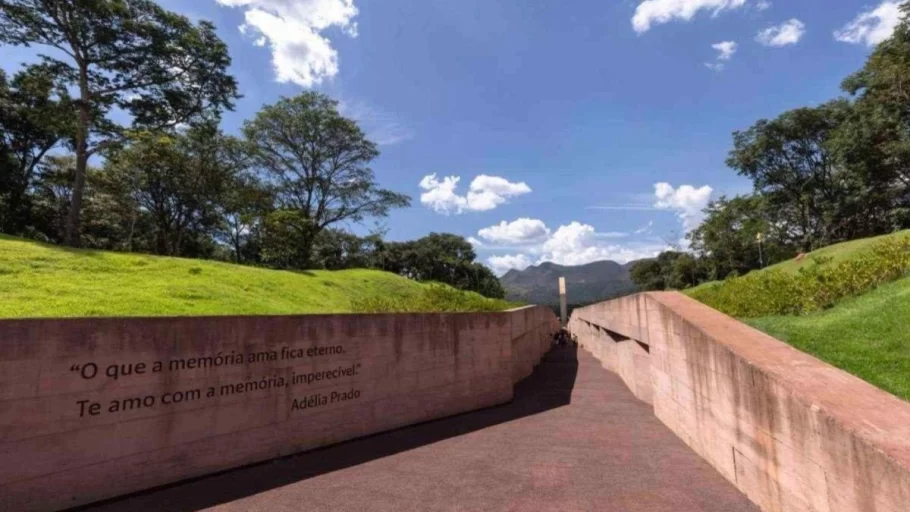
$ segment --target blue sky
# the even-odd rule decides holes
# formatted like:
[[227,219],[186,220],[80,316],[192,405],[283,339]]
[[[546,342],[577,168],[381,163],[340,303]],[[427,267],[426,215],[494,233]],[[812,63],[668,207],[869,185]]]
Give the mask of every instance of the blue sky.
[[[340,100],[345,114],[358,119],[383,152],[373,167],[381,185],[413,196],[413,207],[396,212],[385,222],[391,239],[413,239],[434,231],[455,232],[475,240],[480,259],[500,272],[546,260],[573,265],[604,258],[623,261],[656,253],[698,224],[698,212],[710,198],[750,191],[750,185],[723,164],[734,131],[793,107],[816,104],[838,95],[841,80],[861,66],[872,45],[889,34],[897,20],[896,0],[769,0],[630,0],[617,2],[542,0],[160,0],[164,6],[192,17],[212,20],[233,53],[233,69],[245,97],[225,119],[225,129],[233,132],[263,105],[312,87]],[[5,48],[4,68],[24,59],[27,52]]]

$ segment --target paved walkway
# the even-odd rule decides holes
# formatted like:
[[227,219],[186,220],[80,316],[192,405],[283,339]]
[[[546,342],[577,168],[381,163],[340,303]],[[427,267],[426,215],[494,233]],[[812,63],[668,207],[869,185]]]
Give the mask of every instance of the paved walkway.
[[514,402],[506,405],[423,424],[185,483],[111,502],[91,510],[118,511],[183,511],[207,509],[233,511],[490,511],[507,510],[614,511],[619,512],[758,511],[748,500],[654,417],[649,406],[634,398],[617,376],[601,368],[598,362],[584,351],[567,348],[552,351],[531,377],[517,385]]

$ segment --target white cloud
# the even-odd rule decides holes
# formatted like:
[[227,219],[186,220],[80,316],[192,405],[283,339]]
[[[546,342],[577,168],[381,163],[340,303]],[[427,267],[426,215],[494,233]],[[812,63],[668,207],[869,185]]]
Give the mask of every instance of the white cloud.
[[531,192],[530,186],[523,182],[513,183],[502,177],[483,175],[476,176],[471,183],[467,195],[463,196],[458,195],[456,189],[461,177],[455,176],[444,177],[440,182],[435,173],[423,178],[418,185],[427,192],[421,193],[421,203],[442,214],[460,214],[466,211],[486,211],[491,210],[513,198]]
[[415,134],[396,115],[368,105],[363,102],[340,101],[338,107],[340,113],[345,116],[354,119],[362,128],[370,140],[382,146],[387,146],[397,144],[412,139]]
[[550,261],[563,265],[580,265],[603,260],[611,260],[623,263],[634,260],[654,256],[662,250],[665,246],[651,245],[617,245],[603,244],[595,230],[592,226],[575,221],[567,225],[560,226],[544,244],[539,262]]
[[639,33],[647,32],[653,25],[664,24],[676,20],[690,21],[699,11],[709,11],[715,16],[723,11],[740,8],[746,5],[746,0],[644,0],[638,6],[632,19],[633,29]]
[[467,240],[474,248],[477,248],[484,247],[485,244],[481,241],[473,237],[468,237]]
[[717,62],[706,62],[705,65],[708,69],[718,72],[722,71],[725,67],[724,62],[732,59],[733,55],[737,52],[738,44],[733,41],[725,41],[711,45],[714,50],[718,51]]
[[487,261],[490,267],[496,275],[500,276],[512,269],[523,270],[530,266],[532,263],[530,259],[524,254],[517,254],[515,255],[493,256],[487,259]]
[[548,238],[550,231],[547,227],[544,222],[538,219],[524,218],[520,218],[511,222],[502,221],[500,224],[479,230],[478,235],[485,240],[495,244],[522,244],[527,243],[542,242]]
[[338,56],[329,39],[322,34],[329,28],[338,28],[351,37],[357,37],[357,25],[354,18],[359,14],[353,0],[216,0],[219,4],[229,7],[239,7],[244,9],[245,23],[239,27],[242,34],[246,35],[255,30],[261,36],[253,41],[253,45],[262,46],[268,43],[272,52],[272,61],[277,80],[282,83],[290,82],[305,87],[317,85],[327,78],[331,78],[338,73]]
[[733,41],[726,41],[715,44],[711,47],[719,52],[717,59],[721,61],[729,61],[733,56],[736,52],[738,47],[737,43]]
[[664,182],[655,184],[656,208],[671,210],[676,211],[686,232],[691,231],[700,225],[704,218],[703,210],[709,203],[713,189],[709,186],[703,186],[697,189],[690,185],[685,185],[675,188]]
[[766,0],[759,0],[757,4],[756,3],[756,7],[759,11],[763,11],[771,8],[773,4],[770,1]]
[[860,13],[856,18],[839,30],[834,33],[835,40],[853,44],[865,44],[869,46],[874,46],[882,42],[891,36],[895,28],[899,24],[901,17],[900,6],[903,0],[886,0],[874,9]]
[[797,19],[791,19],[779,25],[770,27],[764,30],[760,31],[756,38],[758,42],[765,46],[780,47],[798,43],[802,38],[806,31],[805,24]]

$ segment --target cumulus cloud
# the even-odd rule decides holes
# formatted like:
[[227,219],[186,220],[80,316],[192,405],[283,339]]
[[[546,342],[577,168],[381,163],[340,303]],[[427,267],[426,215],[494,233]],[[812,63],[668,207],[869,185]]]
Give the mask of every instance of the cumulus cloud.
[[761,45],[772,47],[780,47],[798,43],[802,38],[806,31],[805,24],[797,19],[792,19],[778,25],[773,26],[759,32],[756,39]]
[[529,257],[523,254],[518,254],[514,255],[492,256],[486,260],[491,269],[496,275],[500,276],[512,269],[523,270],[530,266],[532,262]]
[[688,21],[701,11],[711,12],[714,17],[723,11],[740,8],[746,6],[746,0],[644,0],[638,6],[632,19],[632,24],[635,31],[639,33],[647,32],[654,25],[664,24],[676,20]]
[[593,226],[575,221],[567,225],[560,226],[543,245],[540,262],[549,261],[563,265],[581,265],[602,260],[611,260],[623,263],[634,260],[654,256],[665,247],[656,245],[636,245],[630,244],[624,245],[604,244]]
[[489,242],[496,244],[521,244],[539,242],[545,241],[551,232],[544,222],[538,219],[524,218],[520,218],[511,222],[502,221],[500,224],[479,230],[478,235]]
[[239,27],[242,34],[250,36],[259,35],[252,41],[255,46],[269,46],[272,53],[272,62],[278,82],[292,83],[305,87],[317,85],[338,73],[338,56],[329,39],[323,34],[327,29],[336,28],[351,37],[357,37],[357,24],[354,20],[359,12],[353,0],[215,0],[222,6],[244,8],[245,23]]
[[532,192],[530,188],[525,182],[513,183],[502,177],[483,175],[476,176],[471,183],[467,195],[458,195],[456,190],[460,180],[458,176],[443,177],[441,181],[434,173],[423,178],[419,185],[425,192],[421,194],[421,203],[438,213],[445,214],[459,214],[469,211],[490,211],[512,198]]
[[668,183],[663,182],[655,184],[656,208],[675,211],[683,225],[684,230],[688,232],[698,227],[704,219],[703,211],[709,203],[713,189],[709,186],[703,186],[697,189],[690,185],[685,185],[675,188]]
[[725,66],[724,62],[732,59],[738,48],[737,42],[732,41],[724,41],[712,45],[712,49],[718,51],[717,62],[706,62],[705,66],[712,70],[719,72],[723,70]]
[[835,40],[853,44],[864,44],[868,46],[875,46],[890,37],[899,23],[901,18],[900,6],[903,0],[886,0],[874,9],[860,13],[856,18],[839,30],[834,33]]

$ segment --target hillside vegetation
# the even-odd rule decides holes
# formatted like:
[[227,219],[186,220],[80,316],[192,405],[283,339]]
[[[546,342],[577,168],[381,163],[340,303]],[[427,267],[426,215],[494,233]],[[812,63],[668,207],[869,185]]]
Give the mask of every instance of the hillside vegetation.
[[903,231],[894,234],[834,245],[808,254],[802,261],[790,261],[742,276],[730,278],[722,282],[709,283],[687,290],[688,295],[731,316],[750,318],[773,315],[799,315],[822,310],[833,306],[845,299],[863,294],[882,284],[896,280],[910,273],[910,233]]
[[844,301],[829,310],[802,316],[776,316],[745,320],[751,325],[769,334],[906,400],[910,400],[910,330],[907,323],[910,318],[910,278],[904,278],[880,287],[864,295]]
[[688,295],[726,313],[739,317],[751,325],[771,335],[902,398],[910,400],[910,276],[910,230],[889,235],[856,240],[827,247],[809,254],[801,261],[792,260],[740,277],[707,284],[685,291]]
[[[210,261],[87,250],[68,249],[0,235],[0,318],[47,317],[272,314],[336,313],[365,311],[359,304],[380,297],[394,297],[398,302],[397,310],[419,309],[432,297],[444,296],[458,303],[445,309],[462,311],[506,309],[510,303],[483,298],[476,294],[463,292],[440,285],[422,284],[391,273],[373,270],[316,271],[279,271]],[[383,311],[374,307],[369,312]]]

